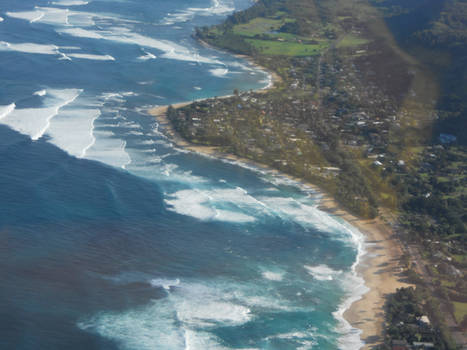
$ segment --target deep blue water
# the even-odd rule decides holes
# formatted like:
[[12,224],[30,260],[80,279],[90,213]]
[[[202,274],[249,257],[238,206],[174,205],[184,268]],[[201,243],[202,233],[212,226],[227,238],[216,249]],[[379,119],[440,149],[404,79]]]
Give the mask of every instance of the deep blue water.
[[360,345],[358,331],[349,327],[340,316],[349,300],[362,292],[362,281],[352,271],[360,250],[360,234],[347,224],[317,209],[319,196],[310,189],[279,176],[254,167],[220,161],[174,148],[158,130],[157,122],[145,112],[148,107],[231,93],[235,87],[244,90],[260,88],[269,83],[267,74],[230,55],[201,46],[190,37],[195,26],[217,23],[234,10],[251,6],[249,1],[220,2],[177,0],[92,0],[26,1],[2,0],[0,11],[0,126],[0,349],[357,349]]

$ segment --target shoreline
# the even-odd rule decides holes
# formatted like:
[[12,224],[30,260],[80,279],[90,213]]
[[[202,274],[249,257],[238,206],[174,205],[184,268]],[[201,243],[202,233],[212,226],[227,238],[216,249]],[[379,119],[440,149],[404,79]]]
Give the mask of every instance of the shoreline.
[[[152,108],[147,112],[156,119],[163,132],[174,145],[185,150],[221,160],[238,163],[269,171],[274,174],[283,176],[312,189],[321,196],[318,207],[332,216],[340,218],[360,232],[361,238],[358,244],[358,255],[351,269],[356,278],[363,279],[362,287],[356,294],[355,290],[346,300],[341,303],[339,309],[333,313],[342,326],[346,328],[348,336],[353,336],[351,327],[359,330],[360,349],[369,350],[383,342],[384,307],[387,294],[394,293],[397,288],[406,287],[414,285],[403,282],[403,269],[400,264],[402,252],[399,240],[395,237],[391,225],[384,220],[381,216],[371,220],[361,219],[343,210],[337,202],[329,195],[313,184],[296,177],[281,172],[267,165],[221,151],[217,146],[205,146],[192,144],[176,132],[166,115],[169,104]],[[257,93],[264,93],[283,81],[279,75],[256,63],[251,57],[229,52],[233,56],[245,60],[252,66],[267,73],[269,77],[269,83],[264,87],[253,91]],[[211,98],[204,98],[192,101],[188,101],[172,104],[172,108],[181,108],[195,102],[206,100]],[[195,38],[200,44],[206,47],[218,50],[199,38]],[[224,95],[216,98],[227,98],[234,95]]]
[[[202,154],[220,159],[225,159],[246,164],[253,164],[255,168],[270,170],[277,174],[284,176],[313,189],[322,196],[317,208],[340,218],[359,231],[362,237],[358,244],[358,254],[355,262],[352,266],[352,270],[356,278],[362,278],[364,290],[355,291],[345,300],[341,303],[339,309],[333,314],[346,329],[348,336],[352,338],[352,328],[359,329],[360,349],[365,350],[372,349],[384,341],[384,309],[387,295],[395,292],[397,288],[413,286],[415,285],[404,282],[404,269],[400,262],[403,254],[401,244],[395,235],[391,225],[394,221],[391,217],[388,223],[388,212],[371,220],[367,220],[359,218],[342,209],[336,200],[316,186],[303,180],[278,171],[266,165],[219,151],[216,147],[200,146],[191,144],[176,133],[169,121],[165,117],[165,127],[178,146],[193,152]],[[249,56],[228,52],[238,58],[246,60],[253,66],[269,73],[270,83],[263,91],[272,88],[276,82],[282,82],[281,77],[259,65]],[[210,48],[214,48],[199,38],[196,38],[200,44]],[[353,340],[348,339],[355,346]]]
[[[335,312],[337,318],[347,328],[351,327],[359,330],[359,338],[364,344],[361,349],[371,349],[383,341],[384,306],[387,294],[395,292],[397,288],[414,286],[404,282],[403,269],[400,264],[402,253],[399,241],[395,237],[391,226],[380,217],[368,220],[361,219],[343,210],[335,200],[315,185],[281,172],[266,165],[228,153],[222,152],[218,147],[197,145],[192,144],[181,137],[173,128],[165,113],[169,106],[158,106],[148,112],[155,117],[163,132],[175,146],[202,155],[230,162],[234,162],[269,171],[274,174],[281,175],[313,189],[321,197],[317,208],[326,212],[332,216],[340,218],[360,232],[362,236],[362,241],[357,260],[352,268],[355,276],[364,280],[365,292],[359,291],[358,295],[353,293],[341,303],[341,308]],[[180,108],[193,102],[182,102],[171,105],[175,108]],[[347,305],[350,299],[351,304]]]
[[383,219],[381,216],[374,219],[361,219],[343,210],[333,198],[325,194],[321,200],[318,208],[342,219],[350,225],[356,228],[363,236],[363,252],[357,259],[355,266],[355,272],[357,276],[363,278],[367,290],[351,303],[350,307],[345,309],[342,316],[351,326],[360,330],[360,338],[364,345],[360,348],[364,350],[372,349],[384,341],[384,308],[387,295],[395,292],[399,288],[413,286],[415,285],[405,282],[404,268],[400,262],[403,253],[400,244],[389,223],[385,222],[387,215],[383,213]]
[[[268,70],[268,69],[254,61],[252,57],[242,54],[235,53],[220,49],[212,46],[203,40],[196,36],[194,38],[203,46],[210,49],[223,52],[240,59],[247,61],[250,65],[259,70],[266,72],[269,76],[269,83],[266,87],[254,90],[254,92],[258,93],[265,92],[270,89],[272,89],[276,84],[284,82],[283,80],[276,72]],[[231,95],[226,96],[221,96],[225,98]]]

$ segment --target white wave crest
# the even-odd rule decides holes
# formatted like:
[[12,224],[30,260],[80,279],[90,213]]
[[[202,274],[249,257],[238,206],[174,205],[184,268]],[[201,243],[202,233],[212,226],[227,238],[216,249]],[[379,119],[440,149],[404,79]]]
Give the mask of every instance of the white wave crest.
[[22,12],[7,12],[5,13],[8,17],[30,21],[32,23],[36,21],[41,18],[44,14],[43,12],[39,11],[24,11]]
[[227,3],[216,0],[212,0],[211,6],[207,8],[188,8],[184,10],[178,11],[174,13],[169,13],[161,22],[161,24],[166,25],[173,25],[177,23],[181,23],[186,22],[192,19],[196,16],[226,15],[233,12],[235,8],[232,3],[227,4]]
[[262,276],[266,279],[273,281],[281,281],[283,280],[284,272],[266,271],[265,270],[262,274]]
[[341,280],[347,293],[347,298],[342,302],[337,311],[333,312],[333,316],[338,320],[338,324],[336,331],[342,334],[338,341],[340,349],[344,350],[353,349],[360,349],[365,345],[360,336],[362,330],[352,327],[348,321],[344,318],[344,314],[354,302],[361,299],[364,294],[368,292],[368,287],[366,287],[364,279],[355,273],[351,272],[346,274],[346,277]]
[[125,99],[124,99],[122,94],[113,92],[107,92],[101,94],[100,98],[106,101],[111,100],[109,101],[121,102],[125,102]]
[[76,89],[66,89],[62,90],[50,90],[48,96],[51,96],[45,100],[44,104],[51,107],[16,109],[10,112],[6,117],[2,119],[1,123],[6,125],[19,132],[30,136],[32,140],[37,140],[42,137],[49,127],[51,121],[59,112],[61,108],[71,103],[81,94],[82,90]]
[[[99,60],[110,60],[114,61],[116,59],[109,55],[98,55],[82,53],[70,53],[66,54],[60,51],[61,48],[55,45],[51,44],[24,43],[12,43],[0,41],[0,51],[10,51],[26,53],[37,54],[55,55],[60,56],[59,59],[62,60],[71,60],[70,56],[71,57],[82,59]],[[65,47],[62,49],[70,49],[69,47]],[[80,48],[73,48],[74,50]]]
[[338,271],[334,270],[328,266],[326,265],[321,264],[321,265],[314,266],[310,266],[304,265],[305,268],[308,272],[310,274],[317,280],[323,281],[328,280],[328,281],[332,280],[337,276],[343,273],[341,272],[343,271]]
[[41,97],[46,95],[47,91],[48,90],[42,89],[44,90],[40,90],[33,93],[33,95],[39,96]]
[[95,144],[95,138],[93,134],[95,120],[100,116],[100,110],[96,109],[74,109],[62,112],[56,117],[53,120],[47,132],[47,133],[51,138],[50,142],[64,150],[71,155],[82,158],[86,156],[87,150]]
[[0,106],[0,120],[6,117],[12,112],[14,111],[16,107],[15,103],[12,103],[12,104],[5,106]]
[[224,78],[229,72],[230,71],[226,68],[214,68],[216,69],[211,69],[209,70],[212,75],[218,77]]
[[89,319],[78,322],[78,327],[84,330],[97,333],[107,338],[118,342],[126,349],[144,350],[149,349],[224,349],[219,340],[211,331],[218,327],[243,325],[252,319],[253,315],[248,304],[251,298],[256,296],[252,292],[260,293],[257,289],[245,290],[235,282],[227,282],[217,281],[201,283],[193,282],[183,282],[177,279],[156,279],[151,281],[153,285],[164,288],[167,292],[167,296],[141,308],[120,312],[111,312],[101,313]]
[[60,26],[76,25],[91,26],[95,24],[92,18],[96,17],[105,18],[96,14],[76,11],[72,11],[68,9],[49,7],[40,7],[36,6],[33,11],[6,12],[6,15],[12,18],[20,19],[29,21],[31,23],[39,22],[51,25]]
[[156,141],[152,140],[143,140],[139,142],[138,143],[138,144],[143,145],[152,145],[156,144]]
[[227,326],[232,326],[244,324],[251,319],[250,309],[244,305],[239,305],[229,301],[217,301],[207,299],[203,300],[198,300],[194,302],[183,302],[178,305],[177,310],[177,316],[182,323],[194,327],[202,326],[205,327],[211,327],[220,324]]
[[131,164],[131,159],[129,155],[126,151],[126,141],[120,139],[115,137],[114,133],[108,131],[94,130],[93,134],[96,140],[93,145],[86,150],[85,158],[96,160],[109,165],[125,169],[127,165]]
[[[196,350],[200,349],[219,350],[227,350],[229,349],[220,345],[220,341],[214,336],[206,332],[193,331],[189,329],[185,329],[184,335],[185,335],[185,350]],[[243,350],[248,350],[247,348]]]
[[0,41],[0,51],[13,51],[27,53],[39,54],[58,55],[60,54],[59,49],[56,45],[50,44],[23,43],[11,43]]
[[115,58],[110,55],[102,55],[88,54],[72,53],[68,53],[67,56],[80,59],[97,60],[111,61],[115,61]]
[[[182,190],[169,195],[170,198],[164,201],[169,205],[169,210],[172,210],[180,214],[194,217],[201,220],[213,220],[240,223],[246,223],[256,221],[255,217],[243,213],[242,208],[246,209],[251,208],[261,209],[257,200],[240,189],[216,189],[208,190],[194,189],[192,190]],[[238,210],[228,210],[221,208],[223,203],[229,203],[236,206]]]
[[[329,233],[331,238],[341,240],[353,244],[354,242],[354,235],[352,231],[352,227],[333,215],[319,209],[316,202],[309,198],[301,199],[297,199],[290,197],[276,197],[265,196],[257,198],[263,203],[269,207],[275,214],[285,220],[293,221],[301,224],[306,227],[312,227],[324,232]],[[297,183],[290,182],[292,185]]]
[[89,4],[89,2],[88,1],[78,0],[63,0],[59,1],[55,1],[51,2],[51,4],[61,6],[81,6]]
[[95,31],[88,30],[81,28],[63,28],[58,30],[56,30],[60,33],[62,33],[67,34],[71,36],[84,38],[97,39],[105,39],[102,35]]
[[158,279],[153,279],[150,281],[151,285],[156,287],[159,286],[163,287],[166,290],[170,290],[170,287],[174,287],[179,285],[180,284],[180,280],[178,279],[172,280],[168,279],[164,279],[156,278]]
[[97,333],[103,337],[116,341],[123,348],[129,350],[177,349],[184,349],[184,335],[183,331],[177,327],[176,322],[172,317],[173,310],[162,303],[154,303],[139,310],[132,310],[121,313],[106,313],[100,314],[90,319],[78,322],[77,326],[81,329]]
[[159,40],[136,33],[125,27],[113,27],[103,31],[99,31],[87,29],[67,28],[60,28],[56,29],[57,32],[75,36],[97,39],[102,39],[127,44],[137,45],[141,47],[156,49],[162,51],[163,53],[161,57],[170,59],[203,63],[214,64],[223,64],[215,59],[201,56],[185,47],[182,46],[168,40]]
[[155,59],[158,57],[153,54],[149,52],[144,51],[145,55],[143,55],[137,58],[140,60],[146,60]]

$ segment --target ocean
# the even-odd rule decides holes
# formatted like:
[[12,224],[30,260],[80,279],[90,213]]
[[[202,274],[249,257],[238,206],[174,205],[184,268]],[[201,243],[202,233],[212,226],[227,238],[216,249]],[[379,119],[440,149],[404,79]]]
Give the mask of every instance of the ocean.
[[116,349],[133,350],[162,349],[360,349],[360,330],[351,327],[341,315],[367,289],[354,270],[363,251],[363,236],[349,224],[318,209],[320,195],[304,185],[256,166],[212,158],[176,148],[161,132],[155,119],[146,113],[149,107],[231,94],[233,90],[261,89],[271,83],[269,74],[228,53],[201,46],[191,36],[195,27],[220,23],[229,13],[252,6],[251,0],[2,0],[0,10],[0,307],[0,349]]

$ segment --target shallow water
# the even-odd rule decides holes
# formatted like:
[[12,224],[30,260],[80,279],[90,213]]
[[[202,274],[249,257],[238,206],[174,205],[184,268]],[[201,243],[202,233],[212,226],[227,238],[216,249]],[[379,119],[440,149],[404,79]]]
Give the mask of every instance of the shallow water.
[[0,291],[0,348],[13,349],[355,349],[360,346],[359,333],[343,321],[341,315],[349,300],[364,291],[361,279],[354,275],[354,266],[361,249],[361,235],[350,226],[317,209],[319,196],[303,186],[263,170],[221,161],[178,150],[158,131],[157,122],[145,113],[148,107],[231,93],[236,87],[243,91],[267,86],[269,75],[230,55],[200,46],[190,36],[195,26],[217,23],[232,11],[252,5],[247,1],[204,1],[94,0],[24,1],[4,0],[0,12],[0,121],[0,275],[3,282]]

